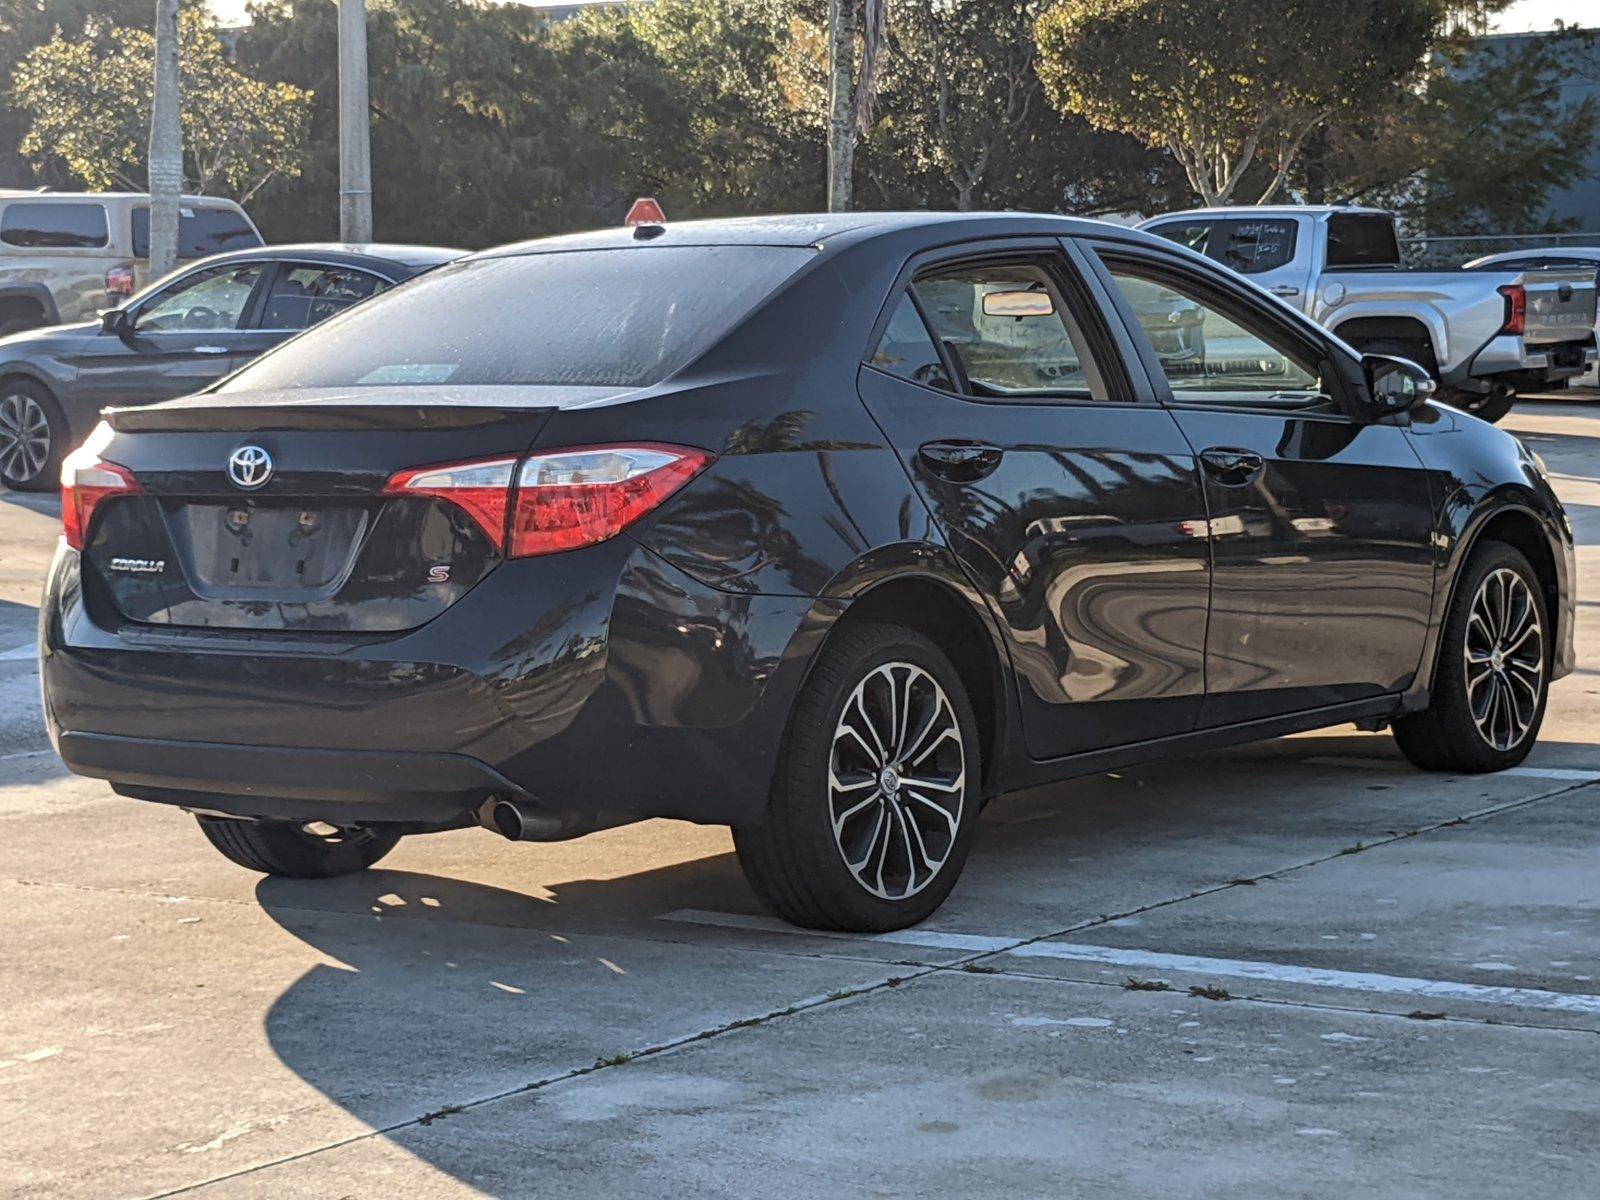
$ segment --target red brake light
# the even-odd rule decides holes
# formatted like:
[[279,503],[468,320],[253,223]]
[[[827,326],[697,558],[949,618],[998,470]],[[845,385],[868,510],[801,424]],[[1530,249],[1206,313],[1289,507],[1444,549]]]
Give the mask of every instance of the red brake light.
[[666,224],[666,220],[663,208],[655,198],[638,198],[630,208],[625,218],[625,226],[632,227],[651,225],[657,226]]
[[571,449],[531,455],[519,462],[510,458],[407,470],[394,475],[383,488],[384,495],[430,496],[457,505],[473,517],[499,552],[511,558],[549,554],[600,543],[611,538],[661,504],[714,461],[714,455],[702,450],[653,444]]
[[509,542],[509,556],[518,557],[555,553],[607,541],[665,501],[713,462],[716,456],[705,451],[672,446],[643,444],[566,450],[529,456],[520,468]]
[[384,494],[435,497],[455,505],[467,512],[480,526],[498,552],[503,552],[510,493],[516,466],[516,458],[503,458],[489,461],[427,467],[403,471],[390,478],[383,490]]
[[1505,285],[1497,289],[1505,299],[1505,318],[1499,333],[1521,335],[1526,331],[1526,288],[1522,285]]
[[84,549],[94,513],[99,505],[108,498],[139,493],[140,488],[132,472],[118,464],[102,461],[92,453],[84,454],[80,451],[70,455],[63,463],[61,478],[63,532],[68,545],[79,550]]
[[105,273],[104,281],[105,289],[108,295],[125,297],[132,295],[135,289],[135,275],[131,266],[114,266]]

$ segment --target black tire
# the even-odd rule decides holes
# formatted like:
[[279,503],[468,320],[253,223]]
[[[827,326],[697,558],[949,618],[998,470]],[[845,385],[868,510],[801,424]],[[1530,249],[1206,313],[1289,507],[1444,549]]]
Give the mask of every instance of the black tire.
[[[1516,549],[1501,542],[1487,542],[1476,548],[1457,586],[1443,630],[1429,709],[1394,721],[1393,732],[1400,749],[1413,764],[1425,770],[1470,773],[1499,771],[1520,764],[1535,744],[1547,705],[1552,646],[1546,593],[1527,559]],[[1537,678],[1533,673],[1534,655],[1525,642],[1512,654],[1503,650],[1516,633],[1484,641],[1490,624],[1472,619],[1489,580],[1503,581],[1507,570],[1520,578],[1537,627]],[[1497,661],[1506,665],[1469,663],[1469,632],[1474,655],[1481,656],[1487,643],[1501,649]],[[1494,709],[1488,734],[1480,724],[1497,688],[1512,706]],[[1512,743],[1498,737],[1499,731],[1515,732],[1526,715],[1528,725]],[[1469,667],[1484,680],[1469,689]]]
[[11,334],[42,327],[45,323],[42,316],[37,318],[26,316],[13,315],[9,317],[0,318],[0,338]]
[[[925,919],[945,900],[960,874],[976,834],[983,771],[976,722],[959,675],[937,646],[921,634],[893,625],[864,623],[839,630],[824,647],[797,699],[785,736],[764,821],[734,830],[735,845],[746,878],[770,912],[801,927],[857,932],[877,932],[903,928]],[[850,737],[841,732],[848,705],[853,728],[874,736],[873,724],[903,730],[885,754],[875,754],[860,732]],[[865,847],[855,870],[846,861],[846,853]],[[873,877],[877,887],[856,875],[858,869]],[[907,714],[896,723],[891,711]]]
[[12,378],[0,382],[0,483],[16,491],[49,491],[59,486],[60,463],[67,450],[70,436],[66,420],[54,396],[42,385],[30,379]]
[[365,870],[385,856],[400,841],[401,834],[373,827],[342,828],[327,834],[316,833],[303,825],[287,822],[237,820],[198,816],[199,826],[213,846],[231,861],[248,869],[276,876],[305,879],[334,877]]

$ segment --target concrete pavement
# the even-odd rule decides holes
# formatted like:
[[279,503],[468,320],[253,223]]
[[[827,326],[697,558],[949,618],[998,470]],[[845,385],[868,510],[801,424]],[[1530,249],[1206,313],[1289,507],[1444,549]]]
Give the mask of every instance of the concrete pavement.
[[[76,1197],[859,1196],[1591,1196],[1600,1159],[1600,646],[1589,598],[1579,616],[1580,673],[1556,686],[1544,742],[1521,771],[1474,779],[1421,775],[1400,762],[1388,737],[1340,730],[1132,770],[1009,798],[991,809],[964,882],[927,927],[871,940],[800,933],[763,918],[739,875],[725,831],[658,821],[552,847],[510,845],[477,830],[410,840],[366,876],[317,884],[263,881],[216,856],[184,814],[116,798],[101,784],[68,776],[44,749],[31,662],[6,653],[31,643],[38,580],[55,534],[52,502],[0,496],[0,1195]],[[1600,598],[1600,409],[1548,404],[1520,409],[1507,421],[1550,462],[1579,530],[1583,596]]]

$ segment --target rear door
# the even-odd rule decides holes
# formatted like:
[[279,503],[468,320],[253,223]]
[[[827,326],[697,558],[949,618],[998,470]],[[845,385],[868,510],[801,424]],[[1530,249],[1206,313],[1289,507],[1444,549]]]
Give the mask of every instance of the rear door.
[[[1398,692],[1410,684],[1420,660],[1433,597],[1432,501],[1425,473],[1401,425],[1357,421],[1347,414],[1325,342],[1230,282],[1167,255],[1126,245],[1105,244],[1097,249],[1103,272],[1178,424],[1199,458],[1210,515],[1213,592],[1206,658],[1207,694],[1202,726],[1223,725]],[[1201,313],[1197,344],[1178,354],[1163,348],[1164,310],[1188,320]]]
[[195,392],[215,382],[230,371],[245,342],[243,326],[249,323],[268,264],[260,260],[203,267],[184,274],[140,303],[131,316],[131,325],[123,334],[101,333],[86,345],[79,360],[79,389],[101,405],[147,404]]
[[1027,748],[1039,760],[1183,732],[1193,728],[1201,706],[1208,585],[1204,501],[1193,455],[1168,411],[1136,397],[1117,338],[1102,320],[1094,291],[1054,243],[974,246],[913,261],[880,319],[874,346],[859,374],[859,393],[893,444],[974,584],[1003,622],[1009,640]]
[[252,307],[250,317],[233,345],[231,365],[235,369],[289,337],[391,287],[392,281],[371,271],[344,264],[291,261],[277,262],[263,284],[261,301]]

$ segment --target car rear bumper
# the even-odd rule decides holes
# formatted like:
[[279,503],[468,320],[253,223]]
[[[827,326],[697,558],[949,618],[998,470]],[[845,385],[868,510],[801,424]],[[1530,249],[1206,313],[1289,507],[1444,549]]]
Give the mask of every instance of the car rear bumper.
[[731,595],[698,583],[625,537],[580,552],[504,563],[444,614],[405,635],[361,641],[122,625],[95,601],[93,570],[63,546],[52,569],[41,614],[41,669],[47,721],[64,762],[77,773],[108,780],[122,794],[239,816],[461,824],[489,796],[512,796],[554,811],[619,818],[654,815],[733,825],[759,815],[806,651],[821,632],[807,633],[810,598]]
[[1528,343],[1518,335],[1499,335],[1492,339],[1472,358],[1468,373],[1473,379],[1483,383],[1503,382],[1512,386],[1525,388],[1568,380],[1583,375],[1596,362],[1595,338],[1557,343]]

